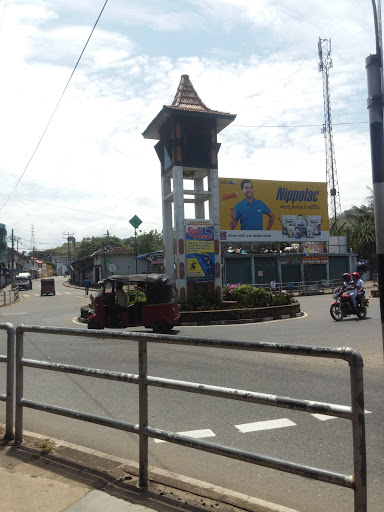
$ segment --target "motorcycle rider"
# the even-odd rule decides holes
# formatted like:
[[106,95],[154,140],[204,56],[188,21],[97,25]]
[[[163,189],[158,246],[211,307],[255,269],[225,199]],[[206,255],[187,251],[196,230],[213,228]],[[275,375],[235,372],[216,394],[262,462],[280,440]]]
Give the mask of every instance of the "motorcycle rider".
[[357,298],[360,303],[362,303],[365,296],[364,281],[360,278],[360,274],[357,272],[353,272],[352,274],[352,278],[355,283]]
[[343,282],[343,286],[344,290],[346,290],[349,295],[351,299],[353,310],[356,314],[357,309],[356,302],[357,293],[355,280],[353,279],[351,274],[345,272],[342,276]]
[[343,281],[343,290],[347,290],[348,289],[348,285],[351,280],[352,277],[351,274],[347,273],[344,273],[341,277]]

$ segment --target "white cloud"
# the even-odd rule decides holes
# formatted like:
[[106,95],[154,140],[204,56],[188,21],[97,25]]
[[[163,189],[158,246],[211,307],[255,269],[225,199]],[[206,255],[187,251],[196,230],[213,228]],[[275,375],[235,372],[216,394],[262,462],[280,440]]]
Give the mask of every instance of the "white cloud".
[[[160,166],[153,147],[156,141],[144,140],[141,134],[165,104],[171,104],[182,74],[188,74],[202,100],[211,108],[237,114],[236,121],[220,134],[219,175],[224,176],[321,181],[326,180],[324,138],[320,130],[324,120],[322,81],[318,68],[317,44],[319,36],[332,39],[333,68],[330,73],[330,84],[334,141],[342,208],[362,204],[367,194],[365,186],[371,186],[370,156],[366,99],[365,57],[375,50],[371,6],[362,7],[358,0],[336,2],[279,0],[260,1],[248,0],[192,0],[182,3],[170,0],[163,2],[115,2],[108,4],[52,121],[13,197],[0,213],[0,221],[18,236],[28,239],[34,224],[36,241],[61,243],[63,231],[74,233],[77,239],[109,232],[122,237],[134,233],[128,221],[136,213],[143,221],[142,230],[161,229]],[[0,63],[3,78],[0,84],[1,138],[0,171],[1,183],[0,208],[17,183],[39,141],[104,2],[46,1],[16,0],[7,5],[0,35]],[[110,217],[78,212],[74,210],[103,213]],[[367,121],[367,124],[352,124],[356,121]]]

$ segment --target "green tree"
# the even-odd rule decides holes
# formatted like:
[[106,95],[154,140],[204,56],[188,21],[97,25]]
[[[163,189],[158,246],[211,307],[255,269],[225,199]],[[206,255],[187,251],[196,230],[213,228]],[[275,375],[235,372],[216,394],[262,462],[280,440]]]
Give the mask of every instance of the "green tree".
[[351,224],[350,233],[350,242],[352,250],[357,253],[360,258],[368,259],[375,267],[376,257],[376,240],[374,216],[374,212],[372,207],[362,205],[360,208],[356,207],[352,207],[353,215],[350,219]]
[[158,251],[163,249],[163,238],[162,233],[156,230],[152,230],[148,232],[144,232],[138,235],[136,241],[135,237],[131,237],[125,241],[126,245],[132,249],[136,253],[137,248],[137,254],[146,254],[146,253]]
[[373,196],[371,188],[367,187],[370,193],[366,199],[364,204],[359,207],[355,206],[343,212],[337,219],[337,229],[334,234],[337,235],[343,235],[348,234],[351,247],[353,251],[357,253],[359,258],[368,259],[373,270],[376,268],[376,237],[375,232],[374,209]]
[[77,247],[77,259],[81,259],[101,249],[105,248],[106,250],[110,247],[125,247],[124,243],[120,238],[113,236],[107,237],[86,237],[81,241]]

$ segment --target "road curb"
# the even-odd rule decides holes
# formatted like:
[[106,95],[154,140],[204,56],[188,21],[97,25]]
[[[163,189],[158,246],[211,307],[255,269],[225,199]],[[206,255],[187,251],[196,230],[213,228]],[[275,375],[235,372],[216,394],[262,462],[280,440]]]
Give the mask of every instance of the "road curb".
[[[219,326],[223,325],[256,323],[267,322],[275,320],[282,320],[301,317],[305,316],[305,312],[301,311],[298,313],[294,313],[285,315],[281,315],[273,317],[268,317],[251,319],[226,320],[211,321],[199,322],[184,322],[181,324],[177,324],[177,326],[200,326],[215,325]],[[81,323],[87,324],[87,319],[83,318],[79,315],[76,319]]]
[[[153,483],[158,484],[192,494],[196,496],[230,505],[241,509],[245,512],[298,512],[297,510],[289,508],[254,497],[253,497],[212,484],[182,475],[150,466],[149,469],[149,478]],[[110,466],[110,462],[114,462],[124,467],[124,471],[128,471],[137,477],[139,474],[139,466],[137,462],[128,460],[65,441],[30,432],[24,431],[24,438],[29,438],[47,441],[55,447],[61,457],[65,458],[65,448],[71,450],[71,460],[75,454],[75,458],[80,460],[87,456],[98,459],[100,468],[106,473],[113,470]],[[59,451],[64,448],[63,452]]]
[[266,322],[276,320],[281,320],[300,317],[304,316],[304,312],[300,311],[299,313],[294,313],[290,314],[267,317],[261,318],[247,318],[235,320],[220,320],[216,321],[194,322],[183,322],[180,326],[194,326],[217,325],[244,324]]

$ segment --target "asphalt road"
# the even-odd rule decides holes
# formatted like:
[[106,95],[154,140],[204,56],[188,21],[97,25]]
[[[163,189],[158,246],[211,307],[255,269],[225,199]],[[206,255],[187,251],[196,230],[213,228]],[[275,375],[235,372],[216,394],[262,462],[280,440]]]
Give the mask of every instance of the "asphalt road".
[[[210,441],[271,456],[342,473],[352,474],[352,442],[350,421],[334,418],[325,420],[305,413],[167,390],[152,388],[149,393],[150,426],[176,432],[191,432]],[[383,433],[384,410],[383,406],[384,370],[378,299],[371,299],[368,317],[364,322],[350,317],[337,324],[328,314],[332,296],[300,297],[301,308],[307,314],[301,318],[252,324],[179,328],[175,336],[199,337],[299,344],[336,347],[349,346],[361,352],[365,363],[364,374],[367,439],[369,511],[380,512],[384,502],[383,475],[384,438]],[[150,345],[149,350],[149,375],[346,405],[350,404],[348,363],[339,361],[172,345]],[[305,512],[352,511],[352,491],[170,444],[156,442],[150,439],[150,460],[151,464]],[[132,422],[138,422],[137,386],[69,375],[26,369],[24,378],[27,398]],[[123,340],[103,340],[33,334],[26,334],[24,357],[132,373],[137,373],[138,356],[136,343]],[[133,460],[138,459],[137,436],[106,428],[26,409],[24,429],[59,438]],[[57,295],[53,297],[40,297],[36,282],[33,290],[21,292],[22,300],[17,304],[0,309],[0,322],[87,328],[84,324],[75,324],[81,306],[87,303],[83,290],[64,287],[57,277]],[[5,353],[5,336],[0,332],[0,353]],[[0,373],[0,389],[4,390],[4,374]],[[4,407],[0,407],[0,421],[4,422]]]

